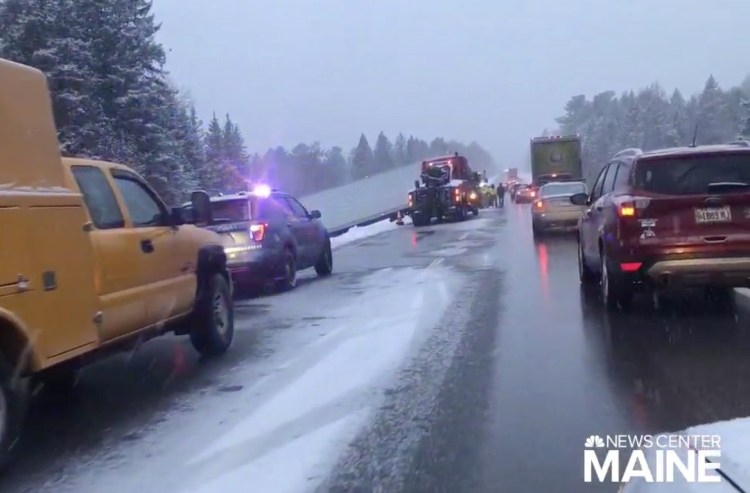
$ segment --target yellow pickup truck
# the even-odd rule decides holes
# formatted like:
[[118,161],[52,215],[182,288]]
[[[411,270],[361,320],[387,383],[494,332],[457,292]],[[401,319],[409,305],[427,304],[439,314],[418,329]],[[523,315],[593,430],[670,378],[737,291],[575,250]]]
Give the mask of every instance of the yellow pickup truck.
[[169,209],[143,179],[125,165],[61,157],[45,75],[35,69],[0,59],[0,466],[6,463],[21,433],[31,380],[60,381],[96,357],[133,347],[148,338],[170,332],[189,336],[198,352],[208,356],[224,353],[231,344],[234,332],[232,289],[220,236],[194,224],[210,222],[209,196],[202,192],[193,192],[193,218],[184,218],[182,208]]

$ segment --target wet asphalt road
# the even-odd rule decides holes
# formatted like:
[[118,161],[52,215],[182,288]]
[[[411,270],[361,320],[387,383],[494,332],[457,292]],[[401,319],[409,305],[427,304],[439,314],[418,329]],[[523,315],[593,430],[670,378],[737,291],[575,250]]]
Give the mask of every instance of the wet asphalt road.
[[[462,224],[437,225],[417,230],[409,226],[336,250],[336,276],[322,281],[308,275],[295,292],[238,302],[237,342],[230,354],[217,361],[201,362],[184,339],[168,337],[153,341],[137,352],[118,356],[85,370],[73,395],[57,396],[42,392],[36,397],[17,463],[0,481],[2,493],[54,491],[49,485],[64,481],[70,466],[89,456],[139,441],[188,395],[242,393],[246,382],[232,381],[231,372],[240,366],[264,375],[264,361],[285,348],[285,333],[304,326],[309,333],[295,336],[295,344],[309,344],[317,338],[314,329],[336,297],[361,294],[360,278],[382,268],[424,268],[438,261],[462,274],[466,283],[441,322],[444,337],[425,344],[430,357],[415,356],[375,417],[374,425],[361,434],[320,491],[491,492],[542,492],[617,491],[614,485],[583,484],[583,441],[591,434],[648,433],[679,430],[692,425],[750,415],[750,383],[743,377],[750,366],[750,339],[745,301],[738,297],[735,308],[718,308],[696,295],[657,309],[648,299],[639,300],[633,313],[608,315],[599,308],[596,296],[579,290],[573,236],[555,234],[535,243],[531,235],[528,207],[506,203],[505,211],[484,210],[481,217]],[[449,334],[456,334],[455,347],[447,342]]]

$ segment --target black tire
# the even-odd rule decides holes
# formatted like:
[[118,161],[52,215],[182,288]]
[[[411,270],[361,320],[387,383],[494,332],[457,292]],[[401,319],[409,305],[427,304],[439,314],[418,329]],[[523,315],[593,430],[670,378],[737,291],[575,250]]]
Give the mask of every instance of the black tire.
[[14,448],[20,438],[28,402],[28,394],[21,382],[14,374],[12,367],[0,355],[0,469],[4,468],[10,462]]
[[532,222],[532,230],[534,237],[541,237],[544,233],[544,229],[538,223],[534,222]]
[[456,222],[460,222],[466,220],[466,216],[467,216],[465,207],[463,206],[458,206],[454,213],[454,219]]
[[429,219],[424,216],[420,214],[416,214],[418,215],[412,215],[412,223],[414,227],[420,227],[425,226],[429,224]]
[[325,244],[317,261],[314,268],[318,276],[324,277],[328,276],[332,273],[333,267],[333,260],[330,239],[326,239]]
[[479,215],[479,209],[475,207],[473,208],[472,209],[472,213],[475,217]]
[[232,294],[229,284],[223,275],[214,272],[205,280],[206,284],[196,307],[195,317],[190,334],[190,338],[194,347],[201,355],[209,357],[225,353],[232,344],[234,333],[234,318]]
[[291,248],[287,247],[284,251],[283,262],[283,278],[279,281],[278,286],[279,290],[284,291],[289,291],[294,289],[297,284],[297,275],[296,256]]
[[605,308],[610,311],[621,310],[626,310],[630,305],[633,295],[632,287],[617,276],[609,267],[609,261],[605,253],[601,252],[601,270],[600,285],[602,301]]
[[579,279],[581,284],[588,285],[593,285],[598,279],[595,272],[587,265],[583,253],[582,245],[579,237],[578,246],[578,250],[577,254],[578,260],[578,265]]

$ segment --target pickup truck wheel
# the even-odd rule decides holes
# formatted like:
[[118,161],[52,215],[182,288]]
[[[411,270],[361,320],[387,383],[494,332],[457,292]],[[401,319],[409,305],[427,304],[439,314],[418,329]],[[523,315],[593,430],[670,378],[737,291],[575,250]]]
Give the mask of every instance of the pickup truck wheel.
[[232,344],[234,333],[234,316],[231,292],[228,282],[222,275],[215,273],[207,280],[206,292],[197,308],[197,320],[190,333],[191,342],[196,350],[204,356],[213,356],[225,353]]
[[314,267],[317,274],[322,277],[329,276],[332,272],[333,266],[333,262],[331,244],[329,239],[326,239],[326,241],[319,258]]
[[10,461],[12,450],[20,437],[27,403],[27,394],[17,382],[10,365],[0,356],[0,470]]

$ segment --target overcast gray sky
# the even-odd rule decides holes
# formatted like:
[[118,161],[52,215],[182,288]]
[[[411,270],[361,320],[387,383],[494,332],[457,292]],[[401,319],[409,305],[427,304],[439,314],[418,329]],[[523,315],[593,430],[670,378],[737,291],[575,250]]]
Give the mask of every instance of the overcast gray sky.
[[527,160],[528,138],[551,126],[571,95],[642,87],[658,79],[668,90],[677,87],[689,94],[700,90],[708,75],[713,73],[723,87],[738,84],[748,72],[750,0],[227,0],[154,0],[156,15],[163,25],[160,39],[168,50],[168,68],[179,85],[191,91],[202,117],[229,112],[242,128],[251,151],[263,151],[270,146],[319,141],[325,146],[340,145],[348,151],[364,131],[372,144],[380,129],[392,137],[399,131],[428,139],[438,136],[478,142],[490,149],[501,166]]

